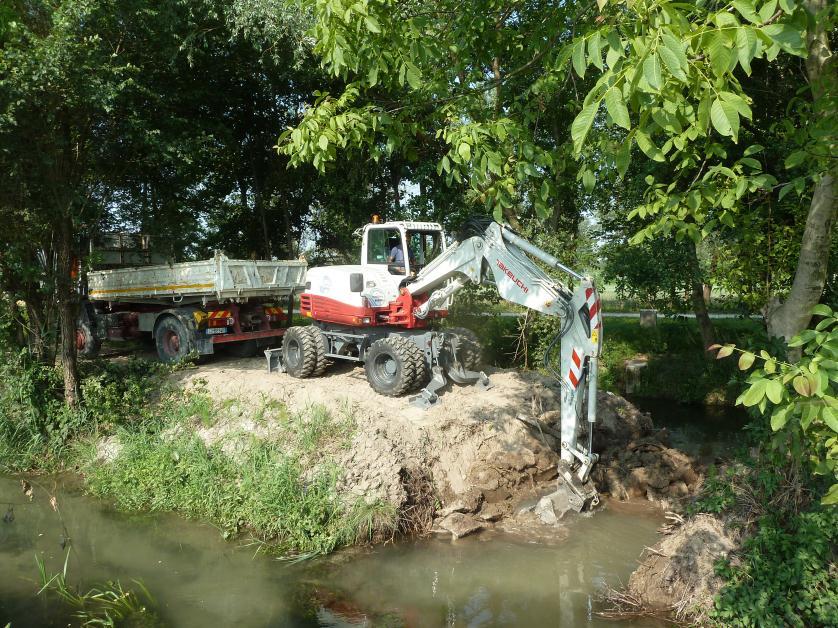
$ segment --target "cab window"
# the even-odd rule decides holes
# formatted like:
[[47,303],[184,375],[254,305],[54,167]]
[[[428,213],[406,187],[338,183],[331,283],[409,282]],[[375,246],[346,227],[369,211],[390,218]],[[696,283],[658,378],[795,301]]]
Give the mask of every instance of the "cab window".
[[436,258],[442,251],[442,240],[440,231],[412,231],[407,233],[408,239],[408,243],[410,267],[412,272],[417,272]]
[[403,249],[400,232],[395,229],[370,229],[367,234],[367,264],[387,264],[391,274],[405,274],[405,266]]

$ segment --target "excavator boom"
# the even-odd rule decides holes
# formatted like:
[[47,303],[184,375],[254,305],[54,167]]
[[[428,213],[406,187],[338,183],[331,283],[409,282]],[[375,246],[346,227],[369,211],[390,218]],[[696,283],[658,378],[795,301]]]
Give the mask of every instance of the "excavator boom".
[[[557,316],[561,319],[560,331],[550,344],[545,356],[545,367],[553,373],[561,383],[561,455],[565,480],[576,483],[575,492],[583,499],[590,496],[583,487],[597,458],[591,451],[591,439],[596,416],[597,372],[602,340],[600,300],[593,280],[578,273],[564,265],[555,257],[526,240],[506,225],[490,222],[484,226],[483,233],[473,236],[451,246],[405,286],[410,295],[428,297],[414,311],[416,318],[423,318],[445,303],[460,289],[469,283],[494,285],[501,297],[508,301],[545,314]],[[573,289],[549,275],[532,258],[567,275],[575,284]],[[584,447],[577,442],[582,421],[588,422],[588,441]]]

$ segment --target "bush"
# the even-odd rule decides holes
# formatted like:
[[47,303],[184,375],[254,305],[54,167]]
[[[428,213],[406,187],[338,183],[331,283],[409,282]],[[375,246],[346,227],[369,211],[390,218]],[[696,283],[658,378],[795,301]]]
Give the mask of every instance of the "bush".
[[792,516],[784,521],[782,515],[768,514],[760,519],[752,536],[746,539],[736,563],[724,562],[718,565],[717,572],[727,582],[715,601],[711,617],[723,626],[833,626],[838,615],[838,572],[835,565],[834,545],[838,537],[838,511],[830,506]]
[[66,449],[73,440],[82,436],[107,434],[120,425],[147,420],[149,411],[146,403],[159,384],[155,376],[161,372],[161,366],[140,360],[133,360],[123,363],[100,361],[84,364],[80,386],[82,395],[80,404],[74,408],[67,407],[63,400],[63,380],[58,368],[33,361],[25,350],[17,353],[7,352],[0,366],[0,413],[4,419],[0,423],[0,470],[9,471],[34,470],[53,470],[61,466]]

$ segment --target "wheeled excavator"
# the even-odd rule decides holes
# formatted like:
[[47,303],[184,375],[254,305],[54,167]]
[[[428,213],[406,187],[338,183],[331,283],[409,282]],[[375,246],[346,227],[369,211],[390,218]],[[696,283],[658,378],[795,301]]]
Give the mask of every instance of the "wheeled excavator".
[[[284,337],[282,351],[283,370],[297,378],[320,376],[334,359],[363,363],[370,387],[382,395],[397,396],[418,391],[412,402],[425,408],[439,402],[438,391],[450,380],[458,384],[472,384],[485,389],[491,386],[488,376],[480,370],[480,347],[474,333],[464,329],[436,329],[433,322],[445,317],[454,295],[469,283],[494,285],[502,299],[561,319],[560,331],[546,349],[545,366],[561,382],[561,474],[573,494],[573,505],[577,511],[599,500],[588,478],[598,456],[591,451],[593,426],[596,420],[597,371],[602,342],[600,300],[593,280],[563,265],[557,258],[529,242],[507,225],[484,219],[470,221],[466,235],[448,247],[442,227],[438,223],[411,221],[382,222],[375,220],[358,231],[362,237],[361,264],[315,267],[307,270],[305,291],[300,296],[300,312],[314,324],[289,328]],[[573,289],[554,278],[534,262],[533,258],[567,275],[574,283]],[[577,442],[584,413],[587,420],[587,447]]]

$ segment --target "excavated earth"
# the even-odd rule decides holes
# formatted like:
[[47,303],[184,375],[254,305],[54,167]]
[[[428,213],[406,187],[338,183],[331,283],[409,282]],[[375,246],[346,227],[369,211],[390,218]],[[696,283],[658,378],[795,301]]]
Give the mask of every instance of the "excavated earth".
[[[363,368],[347,364],[335,364],[320,378],[300,380],[276,372],[267,373],[264,358],[234,359],[217,358],[199,367],[172,374],[172,381],[183,388],[202,387],[219,403],[234,399],[239,403],[264,404],[266,400],[279,401],[293,414],[320,405],[353,419],[356,426],[348,446],[324,450],[321,454],[343,468],[341,491],[349,498],[388,502],[399,511],[403,530],[411,532],[446,531],[457,537],[495,526],[519,529],[524,508],[556,488],[560,395],[559,383],[535,373],[496,369],[488,371],[493,387],[486,392],[470,386],[450,385],[441,391],[439,404],[427,410],[412,406],[408,398],[390,398],[375,394],[365,380]],[[695,490],[702,475],[688,456],[666,445],[666,433],[654,430],[650,417],[616,394],[599,393],[599,423],[594,432],[594,450],[602,456],[593,476],[600,491],[617,500],[643,499],[671,509]],[[229,413],[210,427],[196,426],[197,433],[207,442],[233,446],[242,433],[270,439],[272,424],[253,420],[251,413]]]

